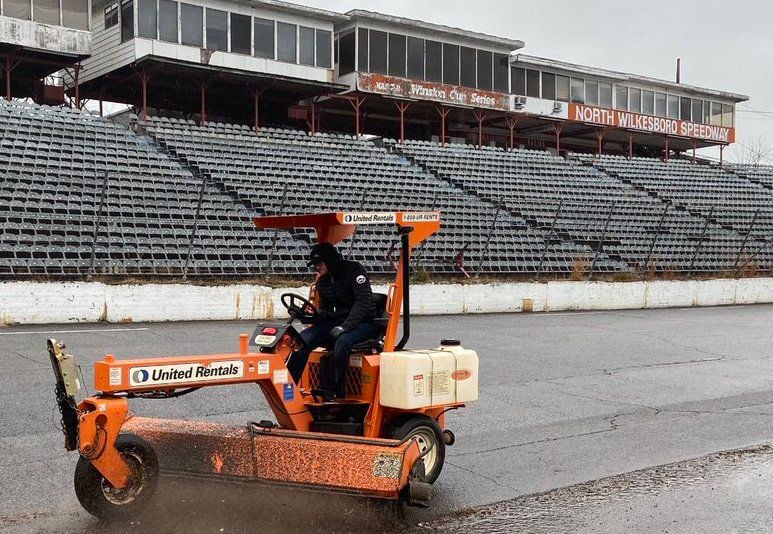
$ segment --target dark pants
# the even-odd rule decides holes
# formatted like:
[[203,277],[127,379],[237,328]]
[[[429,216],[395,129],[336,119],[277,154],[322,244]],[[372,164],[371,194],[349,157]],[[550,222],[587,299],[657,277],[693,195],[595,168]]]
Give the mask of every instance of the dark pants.
[[[342,334],[336,339],[333,348],[331,372],[322,372],[323,382],[320,387],[342,394],[344,393],[346,371],[348,367],[351,348],[356,344],[366,340],[375,338],[378,332],[377,326],[371,322],[362,322],[349,331]],[[311,352],[319,346],[329,346],[333,339],[330,332],[333,328],[340,325],[343,321],[332,320],[319,323],[303,330],[300,334],[305,343],[301,349],[292,353],[287,364],[288,369],[295,383],[299,382]]]

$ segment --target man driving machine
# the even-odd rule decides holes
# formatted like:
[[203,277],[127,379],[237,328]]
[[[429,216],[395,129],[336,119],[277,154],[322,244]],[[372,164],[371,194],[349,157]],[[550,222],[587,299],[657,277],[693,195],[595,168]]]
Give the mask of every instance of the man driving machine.
[[352,346],[365,340],[374,338],[379,332],[374,322],[375,310],[370,282],[364,268],[358,262],[345,260],[331,243],[318,243],[313,246],[310,252],[308,265],[317,271],[316,291],[319,298],[318,314],[311,326],[299,333],[304,341],[304,347],[292,353],[287,364],[288,369],[296,384],[300,380],[310,354],[316,347],[333,345],[332,358],[328,369],[321,372],[322,384],[314,393],[327,401],[345,397],[345,378]]

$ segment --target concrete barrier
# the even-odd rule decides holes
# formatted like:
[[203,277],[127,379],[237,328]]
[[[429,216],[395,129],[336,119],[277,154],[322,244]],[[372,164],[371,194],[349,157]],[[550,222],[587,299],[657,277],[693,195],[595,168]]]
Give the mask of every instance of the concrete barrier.
[[[308,287],[287,289],[245,285],[207,286],[172,284],[107,285],[100,283],[72,282],[61,283],[3,282],[0,286],[0,325],[25,324],[109,322],[137,322],[282,318],[287,316],[280,302],[280,293],[293,291],[306,296]],[[719,279],[700,281],[590,282],[559,281],[543,283],[443,284],[420,284],[412,287],[411,310],[418,315],[434,315],[476,313],[543,312],[574,310],[607,310],[773,303],[773,278],[750,279]],[[387,286],[377,286],[374,290],[386,293]]]

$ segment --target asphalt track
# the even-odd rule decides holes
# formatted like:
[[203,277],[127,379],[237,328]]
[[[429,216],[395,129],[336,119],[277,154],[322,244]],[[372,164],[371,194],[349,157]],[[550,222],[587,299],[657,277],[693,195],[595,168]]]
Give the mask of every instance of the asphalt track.
[[[46,337],[62,338],[83,364],[85,383],[92,384],[90,364],[109,352],[121,357],[208,353],[236,349],[238,333],[252,330],[250,322],[223,322],[115,325],[17,326],[0,330],[0,530],[15,532],[177,532],[388,531],[397,527],[448,531],[562,531],[773,531],[770,517],[773,473],[773,454],[767,444],[773,441],[773,306],[759,306],[641,311],[429,317],[414,318],[411,347],[434,346],[443,337],[457,337],[479,353],[481,364],[481,400],[447,418],[458,439],[448,452],[431,511],[394,510],[377,501],[194,479],[163,479],[157,502],[132,522],[102,526],[80,509],[71,487],[76,454],[65,452],[55,423],[52,374],[45,350]],[[135,412],[146,415],[240,423],[272,417],[257,387],[210,388],[181,399],[132,402]]]

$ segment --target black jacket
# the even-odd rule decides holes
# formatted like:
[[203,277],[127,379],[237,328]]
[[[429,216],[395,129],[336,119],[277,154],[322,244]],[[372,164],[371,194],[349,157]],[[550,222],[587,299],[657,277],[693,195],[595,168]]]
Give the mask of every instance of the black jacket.
[[375,310],[373,300],[373,295],[369,279],[363,267],[358,262],[342,260],[329,267],[329,273],[319,278],[316,283],[317,292],[319,297],[321,319],[343,319],[342,327],[346,330],[350,330],[362,322],[371,321],[375,318]]

